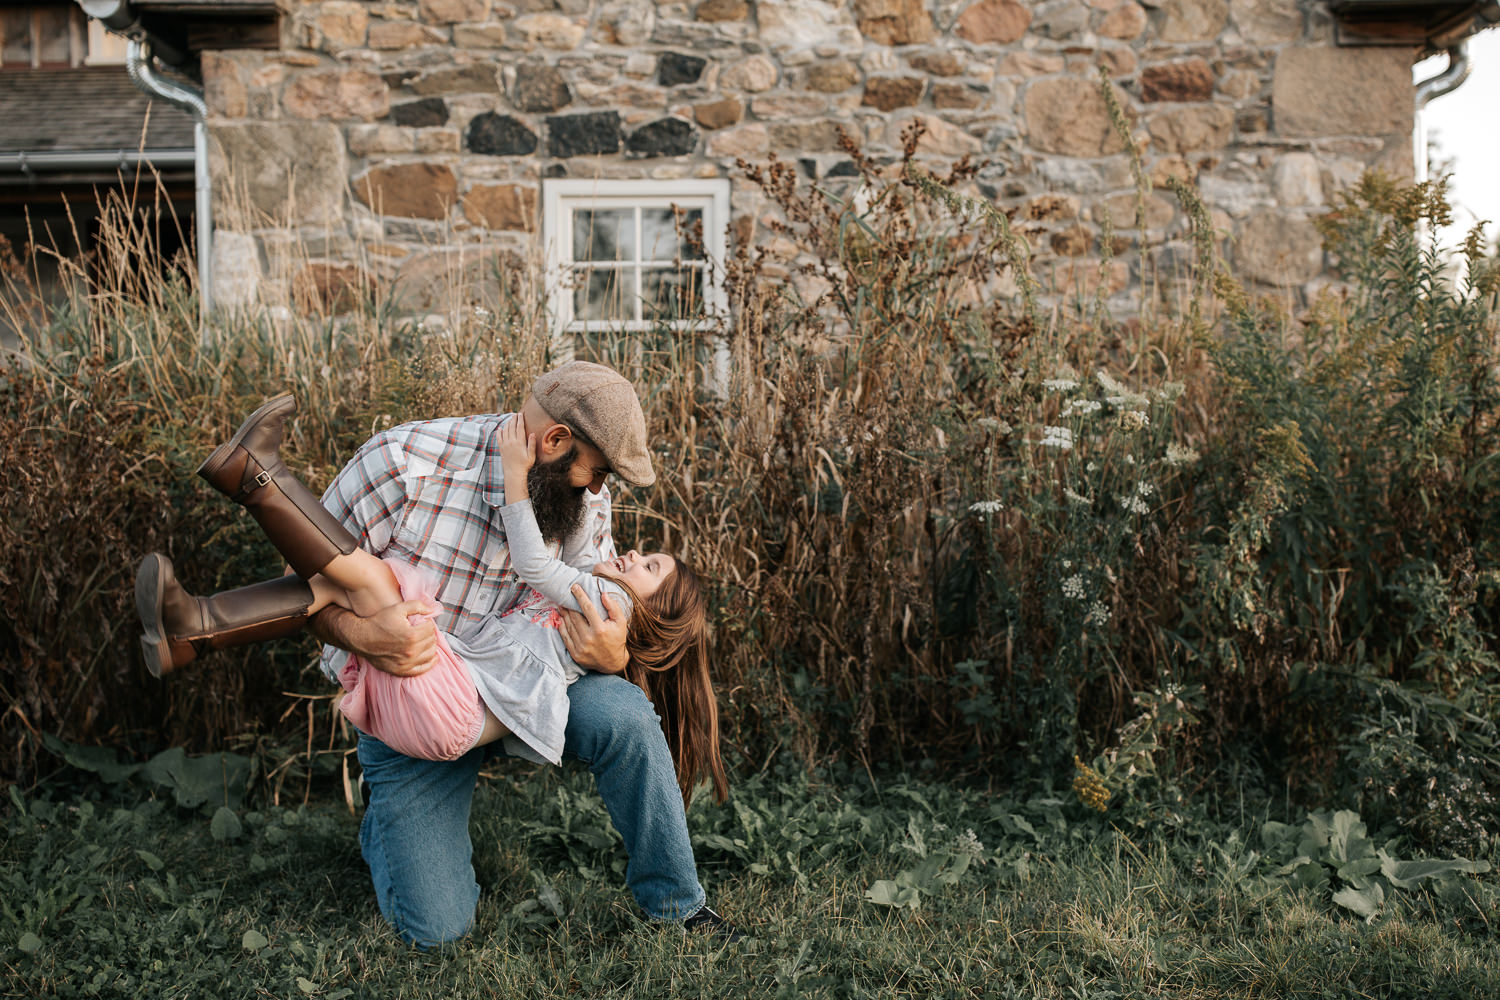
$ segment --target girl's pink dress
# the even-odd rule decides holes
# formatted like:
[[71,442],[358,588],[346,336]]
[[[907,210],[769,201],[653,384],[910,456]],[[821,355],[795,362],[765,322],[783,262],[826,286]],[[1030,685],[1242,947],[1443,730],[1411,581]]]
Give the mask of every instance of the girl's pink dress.
[[[484,708],[467,666],[452,651],[443,632],[438,631],[435,662],[428,670],[413,676],[395,676],[370,666],[357,656],[351,656],[338,678],[345,691],[339,710],[356,727],[406,756],[431,760],[454,760],[473,748],[484,727]],[[395,575],[403,600],[423,600],[436,604],[436,589],[419,570],[399,560],[384,560]],[[433,616],[410,616],[412,624]]]

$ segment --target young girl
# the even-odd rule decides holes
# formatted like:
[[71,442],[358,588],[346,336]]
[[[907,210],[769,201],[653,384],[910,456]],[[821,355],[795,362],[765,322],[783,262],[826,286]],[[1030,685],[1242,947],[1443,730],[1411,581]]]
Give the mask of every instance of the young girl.
[[[496,431],[507,503],[502,509],[513,572],[530,588],[509,611],[486,618],[476,630],[461,637],[438,632],[436,656],[425,670],[406,676],[387,674],[352,656],[339,679],[345,690],[338,708],[354,725],[408,756],[447,761],[506,735],[517,737],[534,758],[559,763],[568,711],[567,686],[584,673],[563,645],[560,608],[580,609],[571,587],[578,584],[598,606],[604,593],[614,594],[628,611],[626,677],[646,691],[662,721],[685,802],[698,774],[708,774],[721,801],[727,788],[717,745],[717,712],[707,668],[707,625],[702,586],[692,568],[669,554],[629,552],[584,572],[549,555],[528,496],[528,473],[535,461],[536,439],[516,413]],[[353,538],[281,464],[278,453],[284,421],[296,408],[290,394],[265,403],[198,471],[201,476],[249,509],[298,575],[198,599],[177,585],[169,559],[154,553],[141,562],[135,596],[145,630],[142,643],[149,669],[158,676],[193,660],[200,652],[291,633],[330,603],[368,617],[406,600],[433,601],[431,589],[418,569],[397,559],[381,559],[356,547]]]

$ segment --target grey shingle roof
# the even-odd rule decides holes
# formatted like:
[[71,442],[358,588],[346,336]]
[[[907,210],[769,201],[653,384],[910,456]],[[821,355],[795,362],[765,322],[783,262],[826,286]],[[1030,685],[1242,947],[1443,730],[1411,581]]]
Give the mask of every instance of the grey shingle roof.
[[73,69],[0,71],[0,152],[133,151],[141,147],[144,125],[146,150],[192,148],[194,123],[188,114],[160,100],[152,100],[134,86],[122,65]]

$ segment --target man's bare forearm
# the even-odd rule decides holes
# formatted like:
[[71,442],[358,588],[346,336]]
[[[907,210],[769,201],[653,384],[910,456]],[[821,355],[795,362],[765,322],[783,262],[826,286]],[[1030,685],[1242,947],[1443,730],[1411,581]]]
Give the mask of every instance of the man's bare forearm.
[[358,656],[367,664],[387,673],[408,677],[430,668],[437,651],[437,632],[431,620],[412,624],[408,615],[432,615],[437,610],[426,601],[406,601],[386,608],[372,617],[361,617],[341,606],[330,605],[308,620],[307,629],[324,642]]
[[352,632],[359,620],[352,612],[338,605],[328,605],[310,618],[306,626],[307,630],[324,643],[351,652]]

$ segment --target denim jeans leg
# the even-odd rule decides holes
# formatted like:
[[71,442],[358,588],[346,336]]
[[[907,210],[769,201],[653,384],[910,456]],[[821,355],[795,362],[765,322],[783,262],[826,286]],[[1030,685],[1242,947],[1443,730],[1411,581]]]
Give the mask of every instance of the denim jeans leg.
[[472,926],[479,892],[472,863],[472,845],[469,833],[470,807],[484,750],[477,748],[458,760],[444,762],[415,759],[396,752],[377,739],[361,733],[357,750],[369,798],[360,830],[361,850],[370,870],[380,912],[403,939],[424,949],[463,937]]
[[681,921],[702,907],[706,898],[697,876],[683,805],[666,739],[651,703],[638,687],[618,675],[587,673],[569,688],[570,709],[566,728],[564,756],[586,764],[595,777],[597,789],[628,850],[627,883],[638,904],[652,920]]

